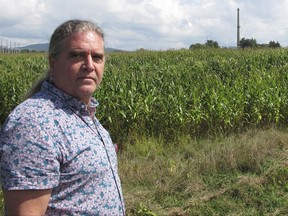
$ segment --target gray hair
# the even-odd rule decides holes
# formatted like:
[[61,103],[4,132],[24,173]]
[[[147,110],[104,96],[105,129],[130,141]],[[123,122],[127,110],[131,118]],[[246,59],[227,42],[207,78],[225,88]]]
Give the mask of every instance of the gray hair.
[[104,43],[104,34],[101,28],[95,23],[91,21],[85,20],[80,20],[74,19],[76,20],[69,20],[65,22],[55,29],[54,33],[52,35],[49,46],[49,57],[57,58],[61,52],[64,39],[74,33],[79,32],[89,31],[93,31],[102,38],[102,39]]
[[[101,37],[104,43],[104,33],[102,29],[95,23],[91,21],[86,20],[72,19],[74,20],[69,20],[63,23],[55,29],[50,39],[48,54],[48,56],[54,58],[58,58],[62,50],[64,39],[65,39],[74,33],[88,31],[94,31],[97,35]],[[42,83],[46,80],[48,80],[49,82],[50,76],[49,71],[47,71],[36,83],[28,92],[24,97],[24,99],[26,99],[30,97],[34,94],[41,90]]]

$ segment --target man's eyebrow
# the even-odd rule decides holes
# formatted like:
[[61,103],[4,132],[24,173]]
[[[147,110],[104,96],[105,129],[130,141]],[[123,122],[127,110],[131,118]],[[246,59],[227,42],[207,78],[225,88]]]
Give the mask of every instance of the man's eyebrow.
[[91,55],[96,56],[103,57],[104,55],[104,53],[98,52],[94,52],[96,53],[91,53]]
[[79,53],[83,53],[85,52],[79,49],[73,49],[68,52],[70,54]]
[[93,51],[92,49],[92,51],[88,51],[77,48],[73,49],[72,49],[67,53],[89,53],[89,52],[93,55],[97,55],[96,54],[100,55],[104,55],[104,52],[98,51]]

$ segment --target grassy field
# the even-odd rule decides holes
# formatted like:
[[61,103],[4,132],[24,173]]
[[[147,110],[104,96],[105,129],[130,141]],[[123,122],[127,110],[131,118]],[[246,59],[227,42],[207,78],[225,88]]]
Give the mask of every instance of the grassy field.
[[268,130],[252,130],[248,132],[219,139],[209,139],[197,140],[188,136],[183,138],[177,143],[170,145],[160,140],[140,138],[133,145],[129,144],[121,153],[119,157],[120,172],[123,184],[127,210],[127,215],[157,215],[162,216],[209,215],[288,215],[288,132],[268,128]]
[[[100,103],[97,115],[101,122],[110,132],[113,140],[120,145],[119,165],[128,215],[160,215],[288,215],[288,135],[287,131],[288,107],[288,49],[241,50],[198,50],[142,51],[122,53],[108,53],[105,74],[100,88],[94,95]],[[47,63],[46,55],[41,54],[24,54],[19,55],[0,55],[0,123],[2,124],[8,113],[20,102],[22,97],[39,76],[45,72]],[[3,210],[3,198],[0,206]]]

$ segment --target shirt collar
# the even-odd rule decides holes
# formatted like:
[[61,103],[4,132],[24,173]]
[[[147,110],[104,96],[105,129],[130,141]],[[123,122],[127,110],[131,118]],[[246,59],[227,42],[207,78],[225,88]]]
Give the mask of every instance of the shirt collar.
[[48,91],[48,94],[50,94],[59,98],[65,103],[70,106],[70,107],[76,111],[80,112],[82,114],[92,114],[96,112],[96,108],[99,104],[97,100],[95,98],[91,97],[89,104],[89,108],[87,108],[87,105],[82,101],[66,93],[52,84],[46,81],[44,81],[41,88],[41,91]]

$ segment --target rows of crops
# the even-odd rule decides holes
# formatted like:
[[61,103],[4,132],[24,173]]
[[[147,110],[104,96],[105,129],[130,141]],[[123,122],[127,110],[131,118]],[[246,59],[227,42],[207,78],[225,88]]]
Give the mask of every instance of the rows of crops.
[[[100,103],[97,116],[110,131],[116,141],[121,141],[138,134],[159,135],[168,138],[172,138],[180,134],[190,134],[194,136],[209,135],[239,131],[252,127],[264,126],[272,124],[281,126],[285,125],[288,118],[288,50],[284,49],[274,50],[231,50],[221,49],[217,50],[195,50],[145,51],[121,53],[108,53],[104,78],[100,88],[95,94]],[[45,72],[47,63],[46,56],[42,54],[24,55],[0,55],[0,103],[1,109],[0,113],[1,123],[13,107],[20,101],[21,97],[37,78]]]

